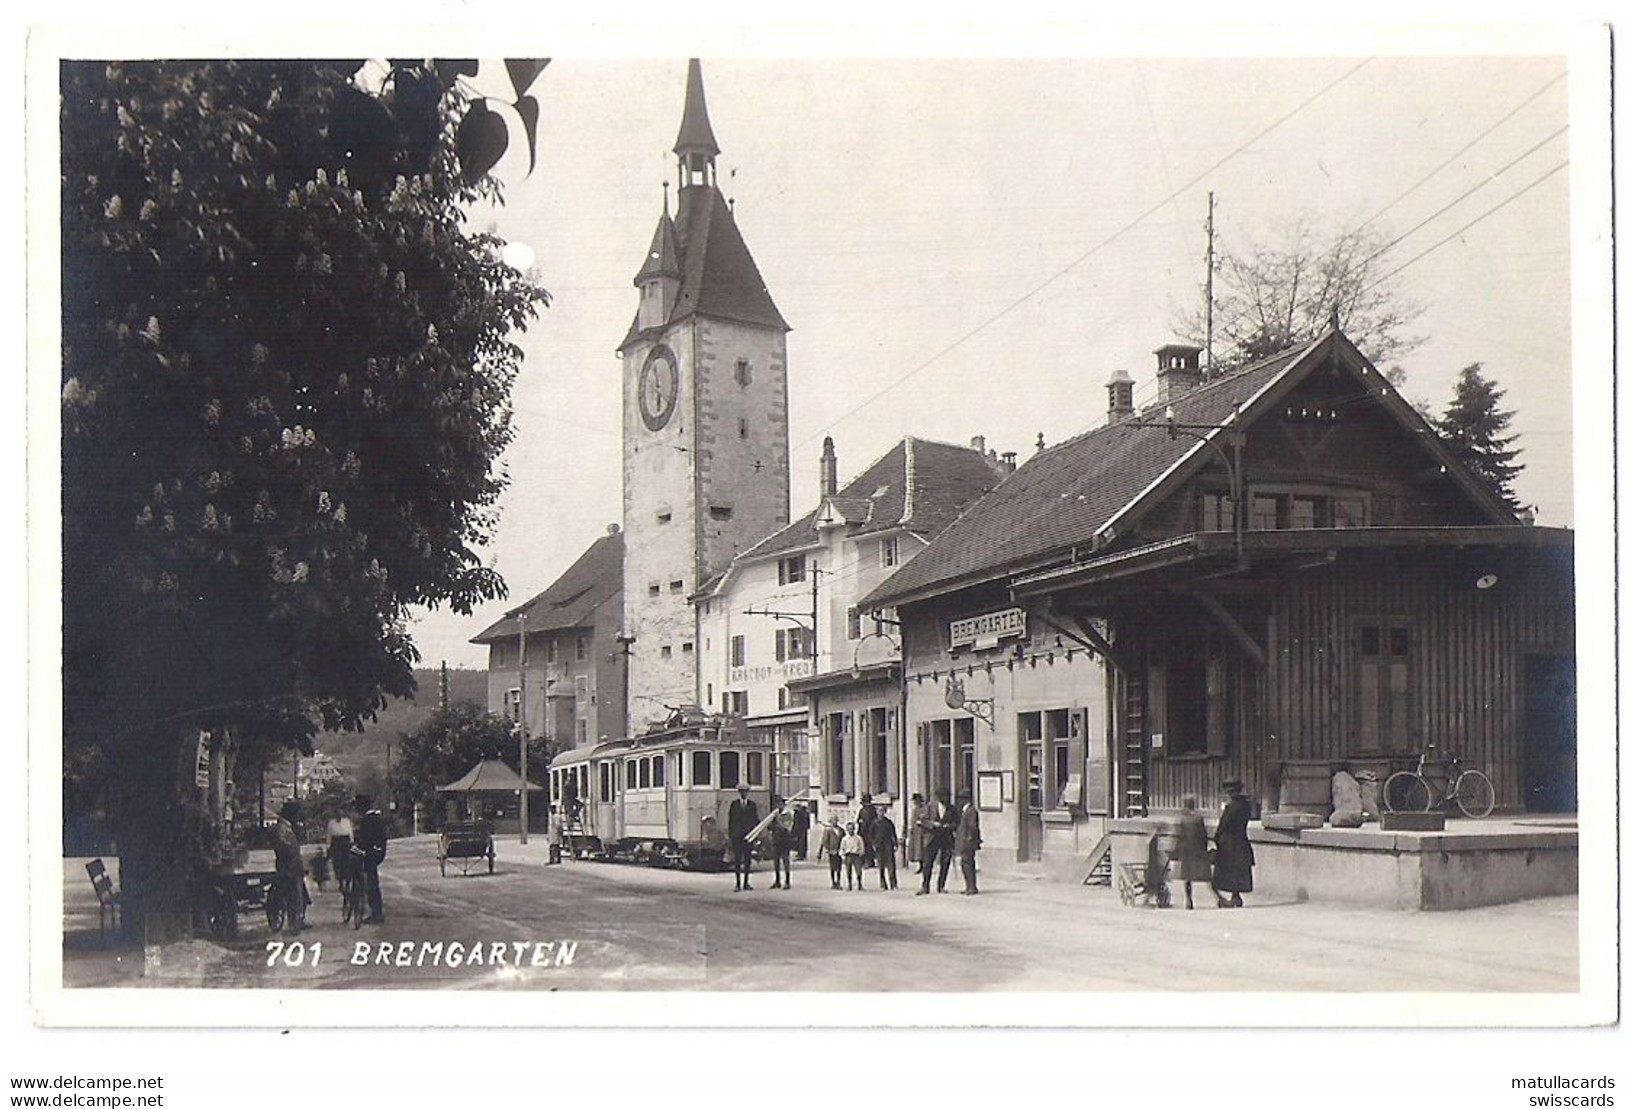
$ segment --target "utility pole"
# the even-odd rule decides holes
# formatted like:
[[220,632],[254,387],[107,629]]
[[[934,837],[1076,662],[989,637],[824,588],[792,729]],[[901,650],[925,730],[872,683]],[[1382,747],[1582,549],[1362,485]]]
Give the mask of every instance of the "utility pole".
[[1214,250],[1215,232],[1214,212],[1215,208],[1215,193],[1208,191],[1208,212],[1206,224],[1205,344],[1204,348],[1205,374],[1208,378],[1212,378],[1213,316],[1215,254]]
[[528,760],[528,739],[526,693],[526,613],[522,611],[518,614],[519,634],[519,698],[518,702],[519,744],[519,807],[520,841],[522,845],[528,843],[529,803]]

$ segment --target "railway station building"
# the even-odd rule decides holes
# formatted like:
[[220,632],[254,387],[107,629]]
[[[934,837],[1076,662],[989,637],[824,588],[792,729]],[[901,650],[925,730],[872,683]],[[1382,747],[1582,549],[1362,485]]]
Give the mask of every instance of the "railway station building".
[[1102,841],[1146,818],[1175,812],[1186,794],[1216,812],[1225,779],[1242,778],[1262,810],[1329,810],[1331,773],[1341,766],[1385,776],[1432,744],[1490,775],[1501,808],[1520,813],[1576,810],[1575,605],[1572,531],[1532,525],[1459,462],[1430,426],[1336,328],[1272,357],[1209,379],[1198,370],[1198,349],[1172,346],[1157,351],[1156,399],[1136,406],[1129,374],[1112,375],[1104,423],[1038,454],[942,532],[926,550],[860,601],[863,611],[899,613],[910,746],[903,761],[910,788],[969,788],[979,809],[988,864],[1033,865],[1074,879],[1095,866]]

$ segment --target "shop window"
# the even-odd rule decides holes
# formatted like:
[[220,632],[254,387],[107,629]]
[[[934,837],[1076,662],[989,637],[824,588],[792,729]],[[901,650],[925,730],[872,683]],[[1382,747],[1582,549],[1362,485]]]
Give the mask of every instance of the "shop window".
[[722,790],[736,789],[740,783],[740,755],[739,751],[726,750],[719,752],[719,785]]
[[865,730],[862,737],[866,750],[866,780],[861,787],[874,792],[896,795],[899,791],[898,768],[900,753],[899,738],[896,733],[896,714],[894,710],[881,707],[868,709],[863,716]]
[[850,715],[843,713],[833,713],[824,717],[823,729],[825,742],[825,757],[826,761],[824,787],[825,793],[846,794],[851,792]]
[[[1047,795],[1049,809],[1060,809],[1066,804],[1065,791],[1073,771],[1075,746],[1081,738],[1073,731],[1075,719],[1079,724],[1087,718],[1087,707],[1076,714],[1065,708],[1045,711],[1045,737],[1046,763],[1048,770]],[[1078,756],[1081,763],[1082,751],[1076,751]]]
[[947,789],[952,799],[962,790],[975,790],[975,739],[974,720],[969,718],[960,719],[931,721],[925,726],[927,793],[932,795],[939,788]]
[[1017,717],[1017,740],[1024,754],[1025,777],[1024,782],[1026,812],[1042,812],[1046,808],[1045,785],[1045,768],[1046,764],[1043,736],[1044,713],[1037,711],[1020,712]]

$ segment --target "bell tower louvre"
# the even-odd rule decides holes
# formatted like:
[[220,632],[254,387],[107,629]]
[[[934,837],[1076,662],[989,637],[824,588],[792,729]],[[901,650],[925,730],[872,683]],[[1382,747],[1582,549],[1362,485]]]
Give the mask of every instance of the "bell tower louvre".
[[702,703],[697,685],[698,614],[687,599],[743,550],[789,522],[788,411],[786,337],[789,329],[771,297],[717,184],[716,160],[721,150],[710,124],[700,63],[691,58],[677,141],[678,181],[676,214],[665,200],[645,257],[633,281],[640,299],[632,324],[619,348],[623,383],[623,516],[626,547],[624,587],[624,633],[634,638],[628,663],[629,699],[634,732],[663,720],[676,705]]

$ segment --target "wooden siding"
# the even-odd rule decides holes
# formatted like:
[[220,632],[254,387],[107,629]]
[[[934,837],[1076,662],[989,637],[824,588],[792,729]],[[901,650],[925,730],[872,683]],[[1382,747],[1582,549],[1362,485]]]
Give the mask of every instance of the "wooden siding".
[[[1273,596],[1254,600],[1250,619],[1267,613],[1266,666],[1248,668],[1241,731],[1233,748],[1220,757],[1153,756],[1149,761],[1148,798],[1152,810],[1175,810],[1185,794],[1195,794],[1207,808],[1220,802],[1222,779],[1239,775],[1266,804],[1278,799],[1284,763],[1350,761],[1377,769],[1398,768],[1429,743],[1462,756],[1466,765],[1483,770],[1496,786],[1498,809],[1517,809],[1523,797],[1525,662],[1532,655],[1572,656],[1574,627],[1572,564],[1567,551],[1443,550],[1394,554],[1346,552],[1338,561],[1286,576]],[[1403,735],[1382,735],[1383,750],[1362,749],[1359,740],[1359,629],[1365,621],[1401,621],[1410,631],[1409,707]],[[1147,647],[1165,627],[1189,631],[1201,617],[1184,599],[1150,598],[1118,619],[1119,642],[1143,676]],[[1493,587],[1479,590],[1475,582],[1487,572],[1497,575]],[[1142,738],[1125,732],[1125,744]]]

